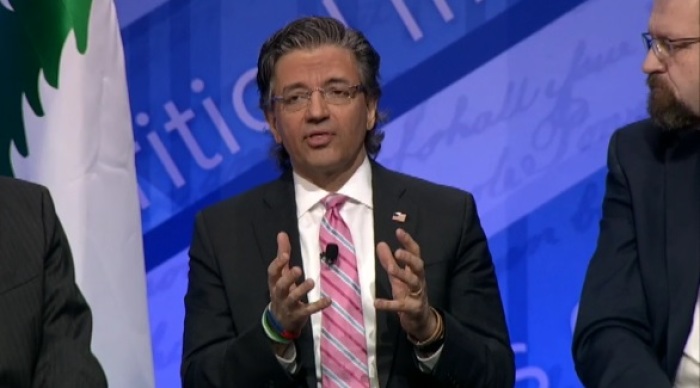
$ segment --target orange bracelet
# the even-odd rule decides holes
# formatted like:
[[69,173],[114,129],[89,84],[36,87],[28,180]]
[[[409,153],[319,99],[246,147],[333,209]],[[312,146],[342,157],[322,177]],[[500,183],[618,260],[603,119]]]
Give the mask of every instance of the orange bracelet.
[[435,309],[431,307],[432,314],[435,314],[437,321],[436,329],[426,340],[420,341],[416,339],[410,335],[407,335],[408,340],[416,347],[420,349],[442,339],[444,335],[444,324],[442,316]]

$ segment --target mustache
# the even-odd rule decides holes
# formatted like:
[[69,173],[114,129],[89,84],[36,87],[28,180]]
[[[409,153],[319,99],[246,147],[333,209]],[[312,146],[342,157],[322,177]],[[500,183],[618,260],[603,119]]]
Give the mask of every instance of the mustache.
[[647,85],[650,89],[653,89],[666,88],[666,85],[663,84],[658,75],[653,75],[653,74],[648,76],[646,81]]

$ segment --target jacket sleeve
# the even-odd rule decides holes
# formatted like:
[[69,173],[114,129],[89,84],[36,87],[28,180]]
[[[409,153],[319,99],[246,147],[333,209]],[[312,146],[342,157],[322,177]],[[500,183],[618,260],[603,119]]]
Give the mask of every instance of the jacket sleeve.
[[99,363],[91,351],[92,321],[91,311],[75,282],[73,260],[68,241],[56,213],[48,190],[42,189],[42,208],[45,244],[43,291],[43,329],[41,347],[33,378],[33,387],[107,387],[106,377]]
[[270,341],[265,334],[261,323],[240,331],[234,324],[214,251],[211,244],[204,215],[200,213],[197,217],[194,235],[190,250],[189,284],[185,300],[185,320],[183,350],[183,359],[181,373],[184,388],[258,387],[263,386],[288,387],[299,385],[296,376],[292,376],[283,368],[273,352]]
[[670,387],[671,385],[651,347],[650,324],[647,315],[645,295],[642,287],[630,192],[617,150],[619,131],[611,139],[608,157],[608,170],[598,244],[588,269],[584,283],[572,348],[576,371],[583,384],[588,387],[613,387],[617,388],[636,387]]
[[444,346],[434,373],[439,380],[452,386],[469,387],[513,387],[515,378],[515,364],[494,267],[485,235],[480,223],[473,197],[468,195],[464,205],[461,237],[453,272],[448,284],[448,297],[450,302],[443,313],[445,325],[445,339]]

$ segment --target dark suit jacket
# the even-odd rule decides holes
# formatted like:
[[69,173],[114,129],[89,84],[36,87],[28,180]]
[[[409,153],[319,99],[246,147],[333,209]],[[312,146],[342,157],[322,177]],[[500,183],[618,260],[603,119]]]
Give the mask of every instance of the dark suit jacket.
[[577,372],[583,383],[590,387],[671,387],[692,323],[692,316],[700,282],[700,130],[668,134],[648,121],[641,121],[617,131],[610,140],[607,182],[598,246],[589,266],[582,294],[573,345],[573,353]]
[[[427,287],[430,303],[445,314],[446,344],[432,376],[419,371],[414,351],[401,329],[395,313],[377,312],[377,364],[380,386],[385,387],[426,387],[449,386],[474,387],[511,387],[514,380],[514,361],[493,265],[472,197],[466,193],[391,172],[373,163],[372,171],[375,237],[376,242],[385,241],[394,249],[400,247],[394,233],[397,227],[404,227],[420,245],[426,269]],[[302,267],[292,174],[288,173],[280,179],[208,209],[198,215],[190,255],[189,287],[185,300],[186,310],[182,375],[184,387],[231,387],[290,386],[316,387],[316,381],[311,329],[308,323],[296,344],[300,372],[292,377],[281,367],[261,326],[261,316],[270,299],[267,284],[267,267],[276,255],[276,234],[286,230],[292,244],[291,264]],[[391,298],[391,291],[388,276],[376,259],[376,298]],[[399,224],[391,219],[396,210],[407,214],[406,222]]]
[[60,223],[55,213],[51,197],[45,188],[18,180],[0,177],[0,387],[22,388],[27,387],[106,387],[106,380],[102,369],[90,350],[92,323],[90,310],[74,281],[74,270],[70,249]]

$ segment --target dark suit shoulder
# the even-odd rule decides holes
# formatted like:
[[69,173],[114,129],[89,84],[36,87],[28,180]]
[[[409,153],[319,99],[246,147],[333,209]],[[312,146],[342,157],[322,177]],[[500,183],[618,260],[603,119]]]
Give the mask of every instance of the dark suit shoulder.
[[[14,178],[0,177],[0,234],[26,237],[31,236],[38,240],[43,235],[45,243],[46,237],[45,231],[52,227],[55,216],[55,212],[49,191],[45,186]],[[47,222],[52,223],[47,226]]]
[[628,124],[621,127],[614,132],[620,132],[620,136],[635,138],[644,138],[648,141],[653,141],[663,130],[655,124],[652,120],[647,118],[634,122]]
[[652,161],[661,159],[668,139],[668,135],[650,119],[645,119],[627,125],[618,129],[614,132],[610,142],[611,152],[614,152],[618,160],[623,164],[632,163],[642,160]]
[[40,274],[43,268],[43,256],[51,236],[47,231],[53,224],[53,218],[47,219],[47,214],[55,214],[46,188],[40,185],[13,178],[0,177],[0,253],[3,263],[0,269],[0,293],[13,288]]
[[0,207],[8,211],[12,210],[19,211],[23,210],[22,207],[28,206],[37,208],[41,201],[42,196],[48,194],[48,189],[42,185],[15,178],[0,176]]

